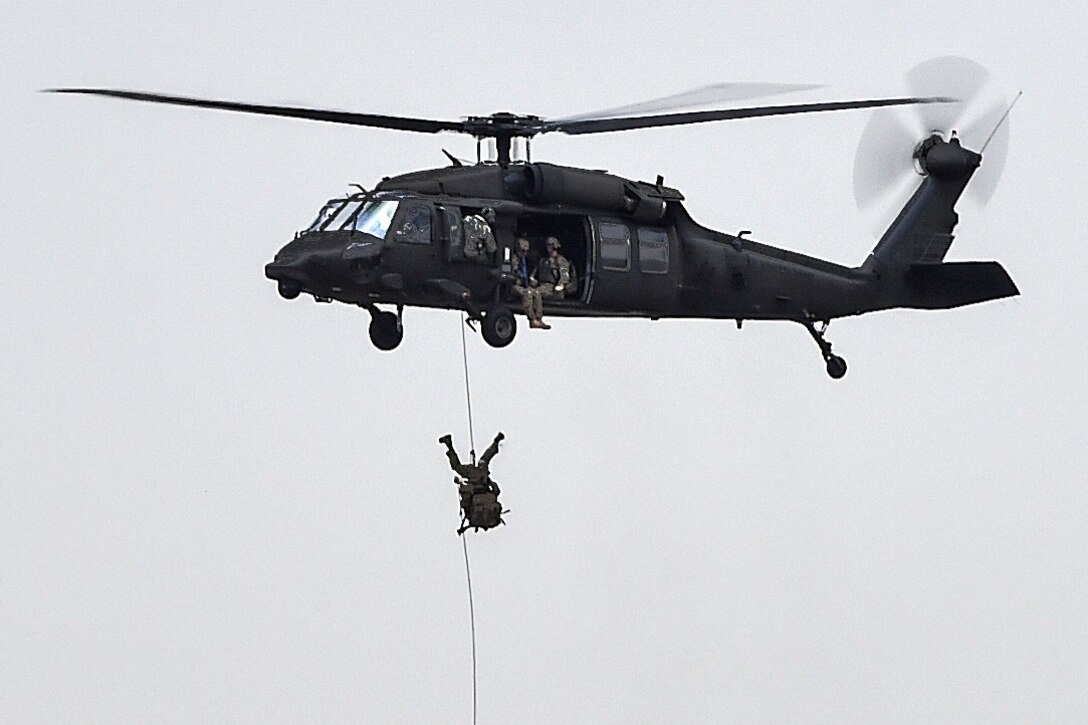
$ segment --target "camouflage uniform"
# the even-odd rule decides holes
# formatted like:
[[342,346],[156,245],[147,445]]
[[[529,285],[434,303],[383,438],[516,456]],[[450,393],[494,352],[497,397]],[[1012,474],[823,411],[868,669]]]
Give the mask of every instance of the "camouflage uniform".
[[[536,273],[536,278],[539,283],[538,289],[541,298],[562,298],[570,291],[571,279],[571,263],[557,251],[556,255],[543,258],[539,263]],[[558,250],[560,246],[553,236],[548,239],[548,248]]]
[[463,253],[466,258],[476,258],[482,255],[492,254],[498,249],[488,220],[483,216],[474,214],[464,217],[463,222],[464,234]]
[[490,460],[497,454],[500,442],[505,438],[501,431],[475,464],[462,463],[452,445],[452,437],[448,435],[441,437],[439,442],[445,444],[447,449],[446,454],[452,469],[462,477],[453,479],[458,486],[463,521],[458,533],[463,533],[467,528],[488,529],[503,523],[501,516],[502,507],[497,498],[501,492],[497,484],[490,478],[489,467]]
[[537,285],[537,281],[534,275],[537,265],[530,259],[529,242],[524,238],[519,238],[518,243],[518,248],[512,264],[515,281],[513,289],[520,297],[524,311],[533,326],[536,326],[542,316],[543,303]]

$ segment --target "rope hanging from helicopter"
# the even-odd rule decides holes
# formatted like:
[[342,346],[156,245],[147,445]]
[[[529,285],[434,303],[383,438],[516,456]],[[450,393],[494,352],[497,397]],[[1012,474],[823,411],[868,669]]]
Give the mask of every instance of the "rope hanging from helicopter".
[[[463,546],[469,602],[472,663],[472,678],[473,694],[472,698],[473,714],[473,725],[477,723],[477,662],[475,620],[470,566],[467,548],[467,537],[461,536]],[[473,465],[476,461],[469,369],[467,355],[467,344],[465,331],[468,321],[466,313],[460,324],[463,358],[468,427]]]
[[460,328],[461,332],[466,396],[468,429],[470,441],[470,450],[474,465],[475,463],[475,450],[473,420],[469,373],[469,369],[467,357],[467,344],[464,330],[468,323],[468,317],[466,312]]
[[464,554],[469,601],[471,638],[473,695],[472,700],[473,714],[472,725],[476,725],[477,719],[477,662],[474,609],[469,558],[467,548],[467,537],[461,536]]

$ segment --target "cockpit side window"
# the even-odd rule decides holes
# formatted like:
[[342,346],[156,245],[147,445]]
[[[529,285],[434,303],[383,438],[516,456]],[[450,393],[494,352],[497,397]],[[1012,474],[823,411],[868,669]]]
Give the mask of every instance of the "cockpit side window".
[[431,217],[431,209],[426,206],[413,204],[408,206],[401,218],[400,225],[397,231],[397,240],[410,243],[427,244],[432,242]]

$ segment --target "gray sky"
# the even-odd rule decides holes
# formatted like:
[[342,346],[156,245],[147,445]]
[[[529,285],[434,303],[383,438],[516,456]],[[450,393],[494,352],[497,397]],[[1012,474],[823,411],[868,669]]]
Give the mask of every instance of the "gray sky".
[[[1079,76],[1088,61],[1081,3],[1005,8],[989,3],[824,3],[811,7],[551,3],[444,6],[406,3],[333,3],[256,11],[247,4],[8,4],[0,33],[2,259],[0,283],[0,720],[7,722],[468,722],[472,714],[468,616],[455,491],[437,437],[448,431],[467,449],[458,315],[408,310],[404,345],[387,355],[371,348],[363,310],[280,299],[262,267],[328,197],[395,173],[442,165],[441,147],[469,158],[473,141],[34,93],[42,87],[90,85],[449,119],[504,110],[559,117],[728,80],[829,84],[823,99],[903,92],[903,73],[928,57],[957,53],[982,63],[1009,94],[1021,88],[1004,180],[984,211],[965,204],[950,259],[1000,259],[1024,296],[949,312],[893,311],[833,323],[829,337],[851,366],[844,381],[829,381],[812,340],[795,324],[557,320],[548,334],[527,331],[501,352],[470,338],[478,445],[501,428],[509,439],[492,468],[511,510],[508,527],[469,539],[477,603],[481,723],[1074,721],[1088,708],[1086,387],[1084,207],[1088,95]],[[852,200],[852,159],[868,116],[862,112],[538,140],[533,157],[651,179],[662,173],[701,223],[842,263],[860,264],[875,242]]]

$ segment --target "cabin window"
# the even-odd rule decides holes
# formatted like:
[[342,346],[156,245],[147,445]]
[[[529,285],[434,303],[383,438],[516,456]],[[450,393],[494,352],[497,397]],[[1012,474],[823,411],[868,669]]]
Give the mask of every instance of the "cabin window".
[[668,238],[665,229],[646,227],[638,227],[639,253],[639,267],[641,272],[653,274],[666,274],[668,270],[669,257],[668,250]]
[[604,269],[619,271],[628,271],[631,266],[631,253],[630,232],[625,225],[609,223],[599,223],[598,228],[600,238],[601,266]]
[[410,243],[427,244],[431,243],[431,211],[429,207],[414,204],[406,209],[397,232],[397,240]]

